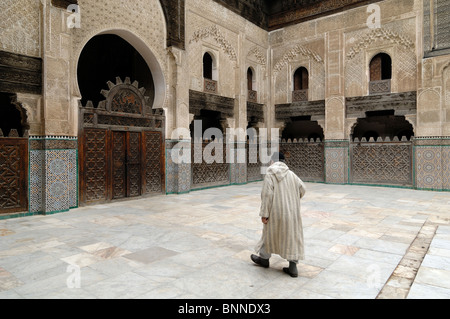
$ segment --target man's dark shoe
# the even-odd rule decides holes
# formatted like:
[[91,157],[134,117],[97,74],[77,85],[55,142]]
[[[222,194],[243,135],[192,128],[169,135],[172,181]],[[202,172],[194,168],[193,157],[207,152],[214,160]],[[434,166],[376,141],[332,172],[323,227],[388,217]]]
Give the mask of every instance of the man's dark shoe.
[[292,262],[291,261],[289,267],[287,267],[283,268],[283,271],[288,274],[292,277],[294,278],[298,277],[298,272],[296,264]]
[[251,260],[255,263],[265,268],[269,268],[269,260],[267,259],[263,259],[260,257],[256,255],[252,254],[251,256]]

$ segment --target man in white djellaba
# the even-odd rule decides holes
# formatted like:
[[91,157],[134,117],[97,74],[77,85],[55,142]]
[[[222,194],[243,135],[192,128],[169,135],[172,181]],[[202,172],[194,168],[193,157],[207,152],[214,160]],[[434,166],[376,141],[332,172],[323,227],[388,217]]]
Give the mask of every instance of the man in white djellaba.
[[251,261],[265,268],[270,266],[269,260],[272,254],[277,254],[289,262],[289,267],[283,268],[283,271],[293,277],[298,277],[298,271],[297,267],[298,261],[304,259],[304,247],[303,230],[301,214],[301,200],[305,194],[306,188],[302,180],[293,172],[289,168],[286,164],[284,154],[276,152],[272,157],[270,166],[267,171],[263,184],[261,195],[261,201],[260,216],[263,224],[263,231],[262,236],[256,248],[257,255],[251,254]]

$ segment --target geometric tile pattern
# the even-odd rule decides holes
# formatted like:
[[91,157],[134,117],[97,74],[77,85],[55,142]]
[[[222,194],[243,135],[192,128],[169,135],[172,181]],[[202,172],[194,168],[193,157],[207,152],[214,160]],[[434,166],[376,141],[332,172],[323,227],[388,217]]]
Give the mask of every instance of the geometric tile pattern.
[[44,159],[45,151],[41,150],[30,150],[30,156],[29,189],[29,213],[36,213],[43,212],[43,205],[44,183]]
[[415,157],[416,165],[415,169],[416,177],[416,188],[420,189],[439,190],[450,191],[450,146],[416,146],[415,150],[416,158]]
[[416,188],[423,189],[438,190],[442,189],[442,154],[440,146],[421,146],[416,148]]
[[441,151],[442,157],[442,189],[450,191],[450,146],[443,146]]
[[45,180],[46,184],[45,191],[45,213],[69,210],[69,151],[65,150],[54,150],[45,152]]
[[450,138],[444,137],[422,138],[419,137],[414,139],[415,143],[414,149],[415,157],[415,180],[417,189],[437,190],[450,191]]
[[69,207],[70,209],[78,207],[78,150],[68,150],[68,176],[69,198]]
[[[78,207],[78,165],[77,161],[78,153],[77,149],[31,149],[29,153],[30,158],[29,187],[29,212],[47,214],[64,211]],[[63,145],[66,142],[74,142],[74,139],[50,139],[42,138],[42,145],[59,144]],[[30,139],[30,145],[34,142],[41,140],[39,139]]]
[[166,165],[165,169],[166,189],[166,194],[171,194],[176,193],[176,182],[175,180],[177,168],[175,164],[172,159],[172,153],[173,141],[166,141],[166,148],[165,146],[166,152],[165,157],[166,161],[165,165]]
[[182,164],[178,164],[178,168],[177,185],[178,187],[176,192],[180,194],[188,192],[191,190],[191,165],[187,163],[180,163]]
[[348,147],[343,146],[339,146],[333,147],[333,143],[328,142],[327,140],[325,148],[325,157],[326,183],[337,184],[346,184],[348,181]]
[[166,142],[166,187],[166,194],[180,194],[189,192],[191,189],[191,163],[175,163],[172,158],[172,153],[175,159],[177,154],[182,149],[187,152],[191,150],[191,145],[190,141],[168,140]]

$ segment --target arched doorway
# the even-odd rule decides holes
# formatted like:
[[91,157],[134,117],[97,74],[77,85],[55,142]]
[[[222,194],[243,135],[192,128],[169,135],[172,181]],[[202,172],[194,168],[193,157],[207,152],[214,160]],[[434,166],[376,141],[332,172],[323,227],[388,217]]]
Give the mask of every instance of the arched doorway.
[[310,116],[292,117],[286,124],[282,134],[282,140],[280,146],[280,150],[285,153],[287,163],[294,172],[305,181],[318,182],[323,182],[325,179],[325,164],[324,135],[323,128],[319,125],[317,121],[312,121]]
[[227,185],[231,182],[229,174],[230,168],[227,162],[227,150],[225,137],[226,131],[224,127],[224,120],[222,112],[205,109],[203,109],[198,112],[190,126],[192,142],[192,161],[191,188],[196,189],[214,186]]
[[165,191],[164,164],[164,133],[165,121],[162,109],[155,109],[154,105],[160,99],[152,70],[147,61],[133,45],[117,34],[103,34],[94,37],[86,44],[79,58],[77,71],[79,88],[81,95],[79,138],[80,162],[80,203],[85,204],[95,203],[151,194],[161,194]]
[[149,103],[153,105],[155,94],[155,87],[153,77],[149,67],[140,53],[130,44],[121,37],[114,34],[106,34],[93,37],[85,46],[81,53],[78,63],[77,73],[82,105],[86,105],[89,100],[96,106],[101,101],[105,99],[100,90],[108,88],[107,81],[115,82],[117,77],[123,79],[129,77],[138,82],[140,87],[146,88],[145,94],[149,99]]
[[413,185],[412,140],[414,133],[413,126],[408,122],[404,116],[396,116],[394,110],[380,111],[366,112],[366,117],[358,120],[351,134],[350,152],[351,164],[350,179],[352,183],[383,185],[396,185],[409,187]]
[[28,210],[28,182],[28,138],[24,138],[29,127],[27,123],[27,117],[26,112],[16,100],[15,94],[0,93],[0,215],[8,213],[24,212]]
[[372,138],[376,142],[380,137],[384,142],[388,137],[391,142],[395,137],[399,140],[405,139],[409,141],[414,135],[413,125],[406,120],[404,116],[395,116],[394,110],[389,110],[385,111],[380,111],[366,112],[366,117],[358,119],[357,123],[352,132],[352,139],[358,138],[361,141],[364,137],[367,142]]

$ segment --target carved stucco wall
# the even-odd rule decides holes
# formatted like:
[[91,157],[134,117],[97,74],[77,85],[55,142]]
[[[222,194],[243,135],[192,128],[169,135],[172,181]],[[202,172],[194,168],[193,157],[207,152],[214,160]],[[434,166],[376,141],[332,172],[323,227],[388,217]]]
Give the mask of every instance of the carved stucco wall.
[[310,100],[326,99],[326,139],[339,139],[346,138],[348,125],[346,118],[345,97],[368,95],[369,71],[368,67],[372,57],[381,52],[387,53],[392,57],[393,65],[392,92],[405,92],[417,90],[417,71],[420,64],[421,51],[420,44],[416,39],[421,35],[420,17],[422,13],[422,1],[401,1],[388,0],[377,3],[380,9],[381,28],[371,30],[367,23],[370,14],[364,6],[333,15],[302,23],[269,33],[269,41],[273,50],[272,65],[274,104],[291,102],[292,80],[293,73],[298,66],[309,66],[310,76]]
[[273,60],[274,65],[272,70],[272,74],[274,79],[275,91],[275,104],[292,102],[293,80],[293,75],[297,68],[304,67],[308,70],[309,76],[309,100],[323,100],[325,97],[325,67],[323,55],[323,39],[310,43],[299,43],[274,49]]
[[422,76],[418,92],[418,103],[417,107],[418,119],[418,136],[450,136],[450,58],[447,56],[435,57],[425,59],[422,64]]
[[[41,30],[42,12],[41,5],[39,0],[2,0],[0,3],[0,50],[22,55],[34,57],[41,57]],[[30,128],[29,135],[40,135],[42,131],[41,106],[41,96],[34,94],[21,94],[17,94],[17,99],[27,112],[27,121]]]
[[[266,32],[225,8],[212,1],[200,0],[202,1],[187,1],[187,15],[186,28],[187,48],[189,59],[191,80],[190,85],[190,89],[202,91],[203,89],[202,60],[204,52],[209,51],[213,54],[219,69],[219,94],[225,96],[234,97],[235,93],[235,81],[233,72],[234,68],[239,67],[242,60],[247,56],[248,50],[254,49],[255,44],[246,44],[250,42],[260,43],[259,50],[259,62],[263,61],[266,57],[264,46],[267,41]],[[239,34],[245,29],[245,40],[241,41],[243,36]]]
[[[111,0],[79,0],[82,14],[82,28],[69,30],[64,25],[68,14],[62,9],[50,8],[49,1],[29,0],[5,0],[0,3],[0,29],[2,33],[0,48],[7,51],[39,57],[43,49],[47,58],[45,91],[50,98],[41,105],[45,112],[53,116],[47,123],[46,133],[63,134],[75,134],[75,128],[65,129],[76,124],[76,102],[79,95],[76,76],[76,68],[79,55],[84,46],[93,36],[109,31],[126,30],[151,52],[160,68],[164,95],[162,104],[170,118],[172,109],[189,103],[187,98],[177,101],[175,96],[170,96],[169,86],[176,87],[178,91],[203,90],[202,75],[202,53],[209,50],[216,55],[219,71],[219,95],[234,98],[245,96],[245,71],[250,66],[256,70],[259,103],[266,104],[266,119],[273,118],[273,104],[290,102],[292,85],[292,73],[298,66],[306,66],[310,72],[311,100],[318,100],[341,96],[367,96],[368,64],[372,56],[381,51],[390,54],[393,59],[393,92],[404,92],[418,89],[418,130],[423,125],[422,135],[437,134],[435,123],[439,123],[439,133],[449,132],[448,123],[448,67],[444,70],[448,57],[421,60],[420,36],[421,30],[420,20],[422,0],[380,1],[382,29],[369,29],[366,24],[368,14],[365,6],[334,15],[306,22],[269,33],[214,2],[205,0],[186,0],[186,51],[168,54],[166,47],[166,30],[163,12],[159,0],[139,1]],[[173,70],[184,69],[180,76],[187,76],[173,84],[169,68],[173,54],[176,60]],[[330,37],[337,34],[343,37],[333,43],[333,50],[329,47]],[[429,89],[434,91],[433,99],[439,107],[426,100]],[[44,30],[45,48],[41,47],[41,30]],[[244,103],[239,101],[238,110],[243,111]],[[188,112],[179,112],[185,117],[189,117]],[[47,11],[43,11],[42,4],[47,4]],[[37,116],[42,111],[32,110]],[[45,25],[41,25],[44,13]]]
[[[111,0],[79,0],[82,17],[82,24],[81,28],[73,29],[72,34],[73,43],[72,47],[73,53],[72,69],[75,73],[77,61],[84,46],[94,36],[105,33],[112,33],[121,36],[136,48],[150,65],[150,68],[154,77],[158,77],[153,73],[160,73],[160,79],[155,79],[155,82],[164,80],[167,69],[166,36],[166,26],[164,16],[159,0],[139,1]],[[166,96],[162,100],[157,103],[159,107],[166,106]],[[155,86],[165,86],[167,83],[155,83]],[[79,94],[75,80],[75,87],[74,94]],[[165,88],[156,93],[162,94],[166,94]]]
[[[262,104],[266,103],[268,97],[267,93],[267,89],[265,85],[267,81],[266,81],[268,65],[267,64],[267,49],[266,49],[255,43],[249,42],[246,47],[246,52],[248,52],[245,61],[245,73],[250,66],[254,72],[253,76],[255,84],[253,88],[257,93],[257,102]],[[244,85],[243,91],[247,90],[247,81],[242,81],[240,85]]]
[[189,60],[191,67],[191,74],[192,78],[191,85],[191,89],[199,91],[203,91],[203,56],[205,52],[210,53],[214,60],[215,67],[217,70],[218,94],[226,96],[232,97],[235,91],[234,82],[235,84],[233,71],[237,65],[237,50],[236,52],[237,43],[232,43],[231,39],[237,39],[236,33],[232,36],[228,33],[233,32],[223,28],[219,27],[211,23],[210,25],[197,30],[189,39]]
[[345,58],[345,74],[346,96],[363,96],[368,94],[369,71],[369,65],[372,58],[379,53],[386,53],[392,58],[392,83],[391,81],[392,92],[405,92],[417,90],[416,78],[417,70],[417,63],[415,39],[415,19],[406,19],[383,25],[381,28],[373,29],[365,29],[349,32],[345,34],[346,39]]
[[80,0],[78,1],[82,14],[82,27],[78,29],[73,29],[73,45],[75,56],[80,52],[87,41],[94,36],[105,31],[121,29],[132,32],[145,41],[160,61],[165,61],[165,40],[166,32],[164,16],[159,0],[139,1],[113,0]]
[[40,33],[41,27],[41,19],[40,0],[2,0],[0,3],[0,49],[10,52],[31,56],[40,57],[41,55],[40,49],[41,47]]
[[450,60],[449,63],[443,70],[443,75],[442,80],[443,78],[444,98],[444,118],[442,122],[443,122],[443,136],[450,136]]
[[246,127],[247,71],[248,67],[252,67],[255,71],[257,89],[259,96],[259,103],[265,104],[267,87],[266,83],[267,69],[267,51],[268,45],[267,32],[218,4],[214,2],[205,0],[187,0],[186,5],[186,50],[189,68],[189,89],[203,92],[203,56],[206,51],[213,56],[215,67],[217,71],[218,95],[236,99],[234,114],[234,119],[228,119],[228,125]]

